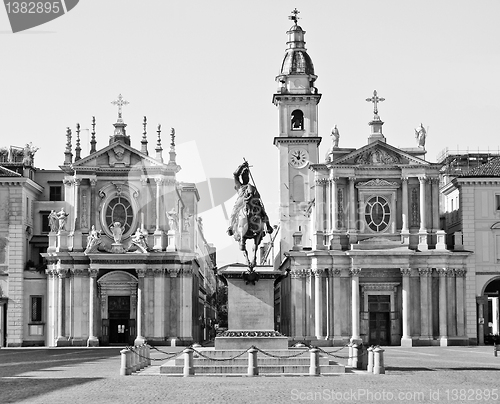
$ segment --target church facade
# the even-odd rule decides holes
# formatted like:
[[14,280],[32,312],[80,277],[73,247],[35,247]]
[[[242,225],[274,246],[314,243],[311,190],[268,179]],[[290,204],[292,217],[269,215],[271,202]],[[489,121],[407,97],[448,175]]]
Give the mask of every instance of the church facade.
[[467,270],[467,260],[470,253],[465,251],[451,251],[446,248],[446,233],[440,226],[439,203],[439,165],[425,160],[425,128],[416,132],[417,146],[408,148],[396,148],[386,141],[378,108],[383,99],[375,92],[366,101],[373,103],[374,110],[366,145],[360,148],[339,147],[340,134],[336,126],[331,133],[331,146],[325,158],[319,155],[318,107],[321,97],[315,85],[316,77],[312,61],[305,48],[304,32],[297,22],[297,17],[291,17],[295,22],[288,32],[287,48],[277,80],[278,88],[272,99],[279,113],[279,134],[273,140],[279,152],[280,170],[280,254],[275,264],[288,270],[289,276],[281,282],[277,292],[276,321],[280,331],[295,341],[312,341],[318,345],[341,345],[351,341],[380,345],[436,345],[467,344],[476,338],[476,322],[470,320],[469,300],[474,299],[474,292],[467,288],[471,275]]
[[149,155],[145,117],[140,149],[133,148],[121,114],[121,107],[127,103],[120,97],[116,103],[119,107],[118,119],[109,137],[109,144],[100,150],[96,148],[94,120],[89,155],[82,158],[78,124],[76,134],[76,143],[73,149],[71,129],[67,131],[67,141],[63,164],[59,170],[39,170],[34,167],[33,152],[8,150],[1,164],[0,183],[1,217],[0,252],[0,344],[10,346],[43,345],[47,346],[129,344],[147,341],[156,344],[188,344],[209,339],[209,328],[215,318],[215,248],[205,240],[197,208],[200,197],[195,184],[180,182],[175,177],[181,168],[176,162],[175,133],[172,128],[168,153],[164,160],[160,126],[153,155]]

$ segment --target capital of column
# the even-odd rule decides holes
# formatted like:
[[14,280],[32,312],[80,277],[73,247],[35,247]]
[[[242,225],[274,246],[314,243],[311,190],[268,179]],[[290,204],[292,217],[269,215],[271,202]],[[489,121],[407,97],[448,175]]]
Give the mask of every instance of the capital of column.
[[354,277],[360,276],[359,275],[361,271],[361,268],[351,268],[349,271],[351,276]]
[[141,184],[143,187],[147,186],[148,178],[146,176],[142,176],[140,179]]
[[448,274],[449,270],[446,268],[436,268],[436,271],[440,277],[446,277]]
[[401,271],[402,276],[410,276],[411,272],[411,268],[407,267],[408,268],[400,268],[400,273]]
[[164,269],[162,268],[155,268],[154,267],[153,272],[154,277],[159,277],[164,273]]
[[325,271],[324,269],[316,268],[311,271],[313,275],[317,278],[324,277]]
[[95,187],[97,184],[97,179],[93,178],[91,180],[90,178],[90,183],[91,187]]
[[97,277],[99,270],[96,268],[90,268],[88,269],[89,275],[90,277],[95,278]]
[[144,278],[147,272],[147,269],[145,268],[136,268],[136,272],[139,278]]
[[409,177],[407,176],[403,176],[402,175],[401,180],[403,183],[408,183],[408,181]]
[[316,178],[315,180],[315,184],[318,185],[323,185],[328,183],[330,179],[322,177],[324,178]]
[[426,175],[420,175],[419,174],[418,179],[420,182],[421,183],[425,183],[425,182],[427,179]]
[[66,187],[71,187],[73,184],[73,180],[69,179],[65,179],[64,178],[63,183]]
[[430,277],[432,273],[432,268],[420,268],[418,269],[420,277]]
[[78,187],[81,185],[81,178],[75,178],[74,181],[75,186]]
[[293,269],[292,271],[291,269],[290,275],[292,279],[303,278],[305,278],[307,275],[307,270],[303,269]]
[[356,177],[354,176],[349,176],[348,178],[349,182],[353,183],[356,179]]
[[341,269],[339,268],[330,268],[328,271],[328,277],[332,278],[335,277],[340,277],[341,273]]
[[455,269],[455,276],[458,277],[465,277],[467,272],[467,270],[463,268],[459,268]]
[[64,278],[66,277],[69,270],[68,268],[61,268],[57,269],[57,276],[60,278]]
[[192,275],[193,273],[193,268],[191,267],[185,267],[178,273],[182,276],[180,277],[188,277]]
[[333,183],[337,182],[340,178],[341,177],[331,175],[330,177],[330,181]]
[[58,271],[56,269],[48,268],[46,269],[45,270],[46,275],[50,276],[52,277],[57,275],[58,273]]
[[169,268],[165,270],[168,272],[168,273],[170,277],[178,277],[181,271],[181,268]]
[[79,277],[83,275],[83,269],[79,268],[71,268],[70,270],[73,276],[76,277],[78,276]]
[[163,178],[161,177],[155,177],[154,179],[156,183],[157,186],[160,186],[163,182]]

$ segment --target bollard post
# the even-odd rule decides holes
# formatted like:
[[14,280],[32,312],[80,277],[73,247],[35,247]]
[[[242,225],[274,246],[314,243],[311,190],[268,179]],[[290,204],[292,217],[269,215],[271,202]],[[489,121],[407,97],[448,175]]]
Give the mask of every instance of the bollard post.
[[359,345],[355,343],[353,343],[351,349],[352,347],[351,364],[352,368],[358,368],[358,353]]
[[348,347],[348,357],[347,366],[352,366],[352,362],[353,352],[352,348],[353,344],[352,342],[347,345]]
[[132,346],[130,352],[130,363],[131,371],[132,373],[137,371],[137,356],[135,352],[136,351],[135,346]]
[[369,346],[371,347],[367,348],[367,355],[368,359],[367,366],[367,372],[372,373],[373,371],[374,361],[374,357],[373,346]]
[[258,367],[257,358],[257,354],[258,350],[253,346],[248,350],[248,376],[256,376],[259,374]]
[[120,375],[122,376],[129,375],[131,374],[130,363],[130,357],[131,353],[128,349],[124,349],[120,351],[121,356],[121,360]]
[[193,349],[191,348],[187,348],[183,350],[184,356],[184,362],[183,377],[187,377],[191,376],[195,374],[194,370],[193,361]]
[[318,349],[314,347],[309,350],[310,354],[310,360],[309,375],[313,376],[317,376],[320,375],[319,356],[319,349]]
[[498,346],[495,342],[493,345],[493,350],[495,358],[496,357],[498,356],[498,350],[499,344]]
[[151,366],[151,350],[149,345],[146,345],[146,352],[147,362],[146,364],[147,366]]
[[143,346],[141,345],[137,347],[138,359],[138,370],[142,370],[144,367],[143,350]]
[[365,346],[361,343],[358,348],[357,367],[357,368],[361,370],[366,369],[367,365],[367,357],[365,353]]
[[374,354],[374,362],[373,373],[376,374],[385,374],[385,369],[384,365],[383,352],[385,351],[378,346],[373,350]]

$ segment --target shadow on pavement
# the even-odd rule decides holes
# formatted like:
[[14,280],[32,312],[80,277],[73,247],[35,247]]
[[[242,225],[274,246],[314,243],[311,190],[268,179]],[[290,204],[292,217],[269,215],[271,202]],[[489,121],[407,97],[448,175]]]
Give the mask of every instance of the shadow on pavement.
[[53,379],[42,379],[21,377],[17,378],[13,377],[8,379],[4,378],[0,379],[0,403],[13,403],[25,400],[55,391],[80,385],[102,379],[100,378],[75,378]]

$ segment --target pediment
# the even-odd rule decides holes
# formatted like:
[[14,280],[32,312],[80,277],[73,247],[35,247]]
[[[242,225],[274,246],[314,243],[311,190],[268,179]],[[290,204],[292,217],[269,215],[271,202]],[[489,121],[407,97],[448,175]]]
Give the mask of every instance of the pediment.
[[399,149],[381,141],[376,141],[339,158],[330,163],[333,165],[345,165],[368,166],[390,166],[413,165],[429,165],[429,163],[417,157],[411,155]]
[[137,283],[137,278],[130,274],[124,271],[112,271],[102,276],[98,281],[99,284],[120,284]]
[[146,167],[166,167],[167,165],[141,152],[122,142],[118,141],[109,145],[86,157],[74,162],[72,165],[74,169],[95,168],[124,168],[137,166]]

